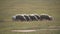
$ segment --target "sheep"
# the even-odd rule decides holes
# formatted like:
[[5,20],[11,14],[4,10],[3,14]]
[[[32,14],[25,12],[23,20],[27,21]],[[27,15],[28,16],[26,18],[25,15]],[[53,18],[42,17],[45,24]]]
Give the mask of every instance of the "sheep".
[[40,20],[40,15],[36,14],[35,15],[37,18],[37,20]]
[[36,16],[33,14],[29,14],[29,16],[32,21],[37,20],[38,20]]
[[43,19],[48,20],[52,20],[53,19],[51,15],[50,17],[48,14],[41,14],[40,16],[40,20],[45,20]]
[[24,14],[15,14],[17,15],[13,16],[13,20],[20,21],[25,21],[26,19],[24,16]]
[[26,18],[26,21],[30,21],[31,20],[29,16],[29,15],[28,16],[27,14],[23,16]]

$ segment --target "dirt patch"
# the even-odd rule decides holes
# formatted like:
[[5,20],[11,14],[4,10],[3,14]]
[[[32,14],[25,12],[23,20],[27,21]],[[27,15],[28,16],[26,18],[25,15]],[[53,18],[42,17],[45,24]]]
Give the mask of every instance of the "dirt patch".
[[12,30],[12,32],[35,32],[37,30]]
[[38,30],[10,30],[13,32],[34,32],[44,30],[60,30],[60,29],[40,29]]
[[34,32],[44,30],[60,30],[60,26],[50,26],[46,29],[42,29],[32,30],[10,30],[13,32]]

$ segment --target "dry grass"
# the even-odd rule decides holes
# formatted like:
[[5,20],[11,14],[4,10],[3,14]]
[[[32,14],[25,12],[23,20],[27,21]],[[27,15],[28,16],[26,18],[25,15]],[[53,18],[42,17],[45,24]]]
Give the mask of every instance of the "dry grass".
[[[0,0],[0,34],[60,34],[60,30],[52,31],[48,30],[42,31],[43,30],[29,33],[15,33],[17,32],[14,33],[9,31],[11,30],[18,29],[16,30],[24,29],[22,30],[26,29],[37,29],[35,30],[42,28],[40,29],[45,29],[49,27],[50,26],[60,26],[60,15],[59,17],[60,11],[60,0]],[[29,22],[25,21],[21,22],[22,21],[16,22],[17,21],[12,21],[11,17],[16,14],[26,14],[24,13],[28,14],[32,14],[33,13],[34,14],[35,13],[39,14],[44,13],[48,14],[54,17],[54,20],[52,21],[27,21]],[[54,27],[52,28],[56,28],[60,29],[60,27]],[[34,28],[32,28],[32,27],[33,27]]]

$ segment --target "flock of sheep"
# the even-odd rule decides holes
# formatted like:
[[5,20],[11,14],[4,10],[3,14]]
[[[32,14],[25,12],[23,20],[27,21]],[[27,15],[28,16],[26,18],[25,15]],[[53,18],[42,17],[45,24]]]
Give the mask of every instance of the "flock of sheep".
[[15,21],[34,21],[45,20],[53,20],[53,17],[47,14],[39,14],[41,15],[37,14],[17,14],[11,18]]

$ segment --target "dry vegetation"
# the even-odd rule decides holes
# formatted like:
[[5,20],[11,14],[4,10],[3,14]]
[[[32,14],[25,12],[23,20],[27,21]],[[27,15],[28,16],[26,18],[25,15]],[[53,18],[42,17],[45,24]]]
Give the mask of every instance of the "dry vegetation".
[[[30,33],[29,32],[25,33],[19,32],[20,33],[14,32],[9,31],[11,30],[15,30],[13,29],[18,30],[19,30],[22,29],[20,30],[24,29],[22,30],[28,29],[26,30],[31,29],[36,29],[34,30],[42,29],[46,29],[50,27],[48,26],[60,26],[60,15],[59,17],[60,13],[60,0],[0,0],[0,34],[55,34],[60,34],[60,30],[43,30],[34,32],[30,32]],[[39,14],[44,13],[48,14],[54,17],[54,20],[52,21],[32,21],[24,22],[26,21],[20,22],[18,22],[12,21],[11,17],[16,14],[26,14],[24,13],[28,14],[32,14],[33,13],[34,14],[35,13]],[[55,27],[53,28],[60,29],[60,27]]]

